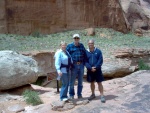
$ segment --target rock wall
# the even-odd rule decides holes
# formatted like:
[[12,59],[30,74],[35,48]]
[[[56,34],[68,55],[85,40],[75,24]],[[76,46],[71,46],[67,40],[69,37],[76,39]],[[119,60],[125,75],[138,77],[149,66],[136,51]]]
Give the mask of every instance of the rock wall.
[[5,1],[6,0],[0,0],[0,33],[7,33],[7,29],[6,18],[6,11],[5,4],[6,6]]
[[150,36],[150,0],[119,0],[120,5],[122,8],[124,16],[126,20],[126,23],[128,28],[131,29],[132,32],[135,32],[137,28],[138,29],[141,29],[141,32],[143,32],[143,34],[146,34]]
[[[91,27],[103,27],[112,28],[119,31],[125,32],[127,31],[126,24],[125,20],[123,16],[122,10],[119,5],[118,0],[0,0],[2,6],[3,12],[1,13],[0,20],[0,26],[6,28],[7,33],[9,33],[27,35],[38,31],[39,32],[43,34],[53,33],[56,32],[75,29],[79,29]],[[1,18],[5,18],[4,17],[6,18],[2,20],[5,20],[4,24],[1,23]],[[0,29],[0,33],[4,33],[3,29]],[[1,16],[4,15],[6,16]]]

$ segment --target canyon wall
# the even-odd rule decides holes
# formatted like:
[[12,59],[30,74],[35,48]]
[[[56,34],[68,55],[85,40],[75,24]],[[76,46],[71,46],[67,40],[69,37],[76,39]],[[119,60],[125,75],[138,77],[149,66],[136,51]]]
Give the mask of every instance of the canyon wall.
[[52,33],[63,31],[76,29],[80,29],[92,27],[101,27],[112,28],[118,31],[125,32],[127,32],[126,22],[123,15],[122,10],[118,2],[118,0],[1,0],[0,3],[0,33],[9,33],[16,34],[27,35],[31,34],[35,32],[39,32],[43,34],[47,34]]

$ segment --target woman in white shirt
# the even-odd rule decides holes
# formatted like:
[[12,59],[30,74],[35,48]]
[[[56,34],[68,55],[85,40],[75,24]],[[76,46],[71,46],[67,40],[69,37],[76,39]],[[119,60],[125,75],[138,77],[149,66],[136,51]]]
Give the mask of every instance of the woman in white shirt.
[[60,100],[63,101],[67,101],[68,99],[67,92],[68,94],[69,80],[69,69],[72,63],[72,60],[70,54],[69,54],[67,50],[66,52],[66,46],[67,46],[66,42],[62,41],[60,45],[60,50],[59,50],[56,52],[54,58],[55,56],[55,67],[58,74],[58,79],[59,77],[62,83],[62,85],[60,93]]

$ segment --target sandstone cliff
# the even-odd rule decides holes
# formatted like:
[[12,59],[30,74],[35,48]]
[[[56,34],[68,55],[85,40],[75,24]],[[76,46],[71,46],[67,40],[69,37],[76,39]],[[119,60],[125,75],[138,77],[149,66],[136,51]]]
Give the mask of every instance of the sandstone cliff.
[[0,0],[0,33],[10,33],[17,34],[28,35],[35,32],[39,32],[43,34],[53,33],[67,30],[78,29],[93,27],[101,27],[112,28],[118,31],[125,32],[129,31],[133,31],[133,32],[137,29],[141,29],[140,32],[145,33],[147,30],[149,33],[150,25],[150,1],[148,0],[35,0]]
[[103,27],[112,28],[116,30],[125,32],[127,31],[124,16],[123,18],[122,10],[119,5],[117,0],[41,0],[27,0],[1,0],[0,3],[2,7],[1,8],[2,12],[0,18],[0,23],[4,23],[1,25],[3,29],[0,29],[0,32],[4,32],[8,33],[19,34],[27,35],[37,31],[44,34],[57,32],[67,30],[75,29],[79,29],[91,27]]

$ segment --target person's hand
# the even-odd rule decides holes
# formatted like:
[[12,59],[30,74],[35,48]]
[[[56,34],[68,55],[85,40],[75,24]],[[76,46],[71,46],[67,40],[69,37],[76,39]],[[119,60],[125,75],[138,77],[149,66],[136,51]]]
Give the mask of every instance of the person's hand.
[[96,67],[92,67],[92,70],[90,71],[95,72],[96,71]]
[[62,76],[62,72],[58,72],[58,75],[61,76]]
[[72,63],[70,67],[73,68],[74,68],[74,65]]

